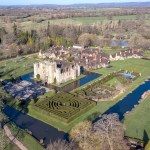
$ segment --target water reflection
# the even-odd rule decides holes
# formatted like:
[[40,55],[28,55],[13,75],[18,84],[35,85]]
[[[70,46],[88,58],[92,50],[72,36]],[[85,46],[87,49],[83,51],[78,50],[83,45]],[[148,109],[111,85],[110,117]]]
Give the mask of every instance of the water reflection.
[[[61,87],[54,85],[50,84],[52,85],[47,85],[47,87],[54,89],[57,91],[62,91],[69,92],[81,86],[83,86],[83,85],[88,83],[97,78],[101,76],[101,74],[94,73],[92,72],[84,71],[83,74],[86,75],[86,76],[78,80],[72,82],[68,84]],[[35,73],[28,73],[30,74],[26,74],[21,77],[22,79],[33,83],[35,84],[35,81],[33,79],[33,74]]]

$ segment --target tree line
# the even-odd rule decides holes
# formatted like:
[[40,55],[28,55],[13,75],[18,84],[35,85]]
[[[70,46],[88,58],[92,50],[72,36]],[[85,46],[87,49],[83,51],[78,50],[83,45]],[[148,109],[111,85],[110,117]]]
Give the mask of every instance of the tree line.
[[[128,41],[130,47],[141,48],[146,49],[150,49],[150,27],[147,23],[147,21],[142,18],[136,20],[135,19],[129,20],[107,20],[103,21],[103,20],[98,23],[92,24],[62,24],[60,21],[60,24],[53,24],[49,22],[43,27],[35,29],[24,30],[24,29],[20,27],[18,23],[14,23],[8,27],[0,27],[0,59],[11,57],[22,54],[28,54],[36,52],[40,50],[40,49],[45,50],[52,46],[58,46],[71,47],[75,44],[79,44],[85,46],[98,46],[102,47],[106,46],[110,46],[111,40],[113,39],[120,40],[124,40]],[[8,52],[5,52],[7,48]]]

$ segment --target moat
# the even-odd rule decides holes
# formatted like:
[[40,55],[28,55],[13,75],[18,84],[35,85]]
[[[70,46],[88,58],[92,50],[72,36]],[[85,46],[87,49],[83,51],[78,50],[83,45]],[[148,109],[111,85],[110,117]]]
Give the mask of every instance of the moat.
[[[66,133],[59,131],[55,128],[38,120],[23,113],[8,106],[5,106],[4,108],[4,112],[9,118],[12,121],[18,126],[21,128],[30,130],[35,138],[39,140],[42,139],[44,139],[45,146],[46,145],[48,144],[50,140],[55,140],[59,138],[63,139],[65,138],[66,140],[67,135]],[[124,117],[124,115],[127,111],[131,111],[134,106],[138,104],[138,102],[141,98],[142,95],[145,91],[150,90],[150,81],[147,81],[135,89],[132,93],[130,93],[124,98],[109,109],[103,114],[118,113],[119,115],[121,121]],[[98,117],[95,121],[99,119]]]
[[[101,76],[103,75],[101,74],[91,72],[85,71],[84,70],[83,75],[86,75],[80,79],[73,81],[65,85],[60,87],[61,86],[54,85],[50,84],[52,85],[47,85],[47,87],[49,87],[51,89],[55,89],[57,91],[62,91],[69,92],[75,89],[88,83],[96,79]],[[34,83],[36,82],[33,80],[33,74],[35,73],[28,73],[30,74],[26,74],[20,77],[23,78],[21,79]]]

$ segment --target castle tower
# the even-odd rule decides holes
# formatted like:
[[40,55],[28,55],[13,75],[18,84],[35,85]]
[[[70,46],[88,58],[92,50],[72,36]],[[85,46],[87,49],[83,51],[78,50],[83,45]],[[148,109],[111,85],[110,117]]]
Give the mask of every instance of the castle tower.
[[58,68],[56,70],[56,83],[60,84],[62,81],[61,74],[61,70],[62,69]]
[[40,64],[36,63],[34,65],[34,78],[36,78],[38,73],[39,65]]
[[77,76],[80,76],[81,72],[81,66],[77,64]]
[[48,66],[48,84],[54,83],[55,79],[55,69],[56,63],[55,62],[51,62]]

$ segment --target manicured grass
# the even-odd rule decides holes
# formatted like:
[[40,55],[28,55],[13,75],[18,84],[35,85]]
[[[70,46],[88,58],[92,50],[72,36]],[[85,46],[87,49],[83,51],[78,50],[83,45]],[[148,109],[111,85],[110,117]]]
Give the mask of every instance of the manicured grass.
[[117,86],[121,85],[120,81],[116,78],[112,78],[114,79],[108,81],[107,84],[109,84],[109,85],[117,87]]
[[40,143],[25,131],[21,129],[15,125],[14,125],[11,123],[9,123],[9,127],[12,133],[28,150],[44,150],[45,148],[41,145],[40,144]]
[[149,60],[137,59],[136,59],[132,58],[134,59],[130,59],[115,61],[114,61],[109,64],[113,67],[108,68],[104,68],[96,70],[94,70],[94,72],[99,73],[105,75],[112,73],[112,72],[120,69],[127,70],[133,72],[141,72],[142,74],[141,78],[145,78],[143,79],[144,82],[144,79],[147,79],[148,76],[150,76],[150,71],[149,66],[150,62]]
[[32,72],[33,72],[33,64],[36,60],[37,62],[37,54],[31,54],[33,55],[23,56],[25,57],[20,57],[12,59],[6,60],[0,62],[0,78],[5,79],[10,79],[12,77],[16,78],[24,74],[26,74]]
[[134,110],[125,116],[124,122],[126,129],[125,135],[131,137],[133,137],[143,140],[144,134],[143,136],[144,131],[144,129],[150,138],[150,111],[149,113],[150,107],[150,97],[148,97],[148,98],[144,100],[145,101],[141,103],[135,108],[134,109]]
[[40,145],[38,141],[37,141],[30,135],[26,133],[23,134],[25,134],[23,140],[22,138],[22,142],[28,149],[29,150],[43,150],[46,148],[44,148]]
[[145,50],[144,52],[144,56],[149,57],[150,57],[150,50]]

